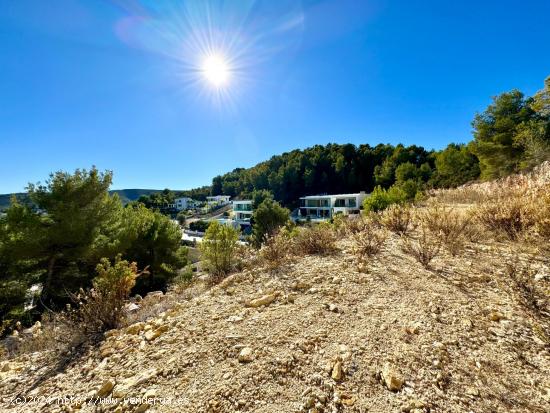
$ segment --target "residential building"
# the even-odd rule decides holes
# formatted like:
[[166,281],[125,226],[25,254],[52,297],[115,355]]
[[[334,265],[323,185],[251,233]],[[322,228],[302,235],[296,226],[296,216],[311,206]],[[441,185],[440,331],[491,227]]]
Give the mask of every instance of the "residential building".
[[181,198],[176,198],[175,201],[174,207],[179,211],[189,209],[191,209],[195,207],[195,202],[193,199],[186,197],[179,197]]
[[368,196],[365,192],[351,194],[325,195],[306,196],[300,198],[299,217],[304,218],[310,217],[312,219],[329,219],[338,214],[350,215],[351,214],[358,214],[364,199]]
[[251,200],[233,200],[232,203],[234,218],[235,221],[240,224],[250,224],[250,220],[252,216],[253,212],[252,203],[254,202]]
[[228,195],[217,195],[215,196],[208,196],[206,197],[208,205],[209,204],[219,204],[224,205],[229,203],[230,201],[230,196]]

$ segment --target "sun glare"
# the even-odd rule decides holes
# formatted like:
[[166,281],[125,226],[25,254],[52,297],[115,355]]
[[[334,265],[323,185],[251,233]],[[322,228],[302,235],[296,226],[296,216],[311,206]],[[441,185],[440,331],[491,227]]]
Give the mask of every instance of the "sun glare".
[[227,63],[223,57],[219,55],[210,55],[205,58],[203,62],[201,71],[205,79],[213,86],[217,88],[223,87],[229,81],[230,73],[230,69]]

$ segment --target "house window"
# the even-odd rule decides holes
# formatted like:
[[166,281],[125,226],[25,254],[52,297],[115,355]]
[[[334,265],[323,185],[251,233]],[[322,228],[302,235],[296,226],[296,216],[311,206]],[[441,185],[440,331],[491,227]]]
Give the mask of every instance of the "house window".
[[335,201],[335,205],[333,206],[338,207],[345,207],[345,199],[336,199]]
[[356,208],[357,207],[356,198],[349,198],[348,201],[348,206],[352,208]]

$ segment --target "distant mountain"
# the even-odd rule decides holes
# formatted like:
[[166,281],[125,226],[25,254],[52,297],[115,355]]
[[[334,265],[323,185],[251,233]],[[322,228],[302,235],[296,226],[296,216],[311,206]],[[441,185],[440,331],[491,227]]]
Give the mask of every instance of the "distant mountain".
[[[151,189],[122,189],[118,190],[114,190],[108,191],[112,194],[117,193],[121,200],[123,204],[127,204],[129,202],[137,200],[141,195],[149,195],[155,193],[161,192],[163,190]],[[0,211],[4,210],[9,207],[12,194],[0,194]],[[27,193],[15,193],[16,197],[21,201],[25,201],[27,198]]]
[[[13,194],[0,194],[0,211],[2,211],[9,207],[11,198]],[[27,194],[25,193],[16,193],[15,195],[19,201],[23,201],[27,199]]]
[[127,204],[129,202],[137,200],[141,195],[150,195],[150,194],[162,192],[162,190],[152,189],[122,189],[118,190],[114,190],[108,191],[112,194],[117,193],[120,198],[123,204]]

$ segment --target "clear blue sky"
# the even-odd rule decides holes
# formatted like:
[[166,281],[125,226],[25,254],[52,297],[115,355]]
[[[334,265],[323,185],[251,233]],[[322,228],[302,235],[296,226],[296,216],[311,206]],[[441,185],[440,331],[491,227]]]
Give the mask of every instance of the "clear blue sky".
[[[438,149],[452,141],[463,142],[470,140],[470,122],[475,112],[484,109],[492,96],[515,87],[530,95],[542,86],[544,78],[550,74],[550,1],[458,1],[310,0],[220,1],[103,0],[0,0],[0,193],[20,191],[30,182],[43,181],[51,171],[95,166],[115,171],[114,188],[188,188],[210,183],[212,177],[238,167],[248,167],[281,152],[330,142],[416,144]],[[199,73],[209,49],[225,59],[230,70],[228,82],[218,90]]]

